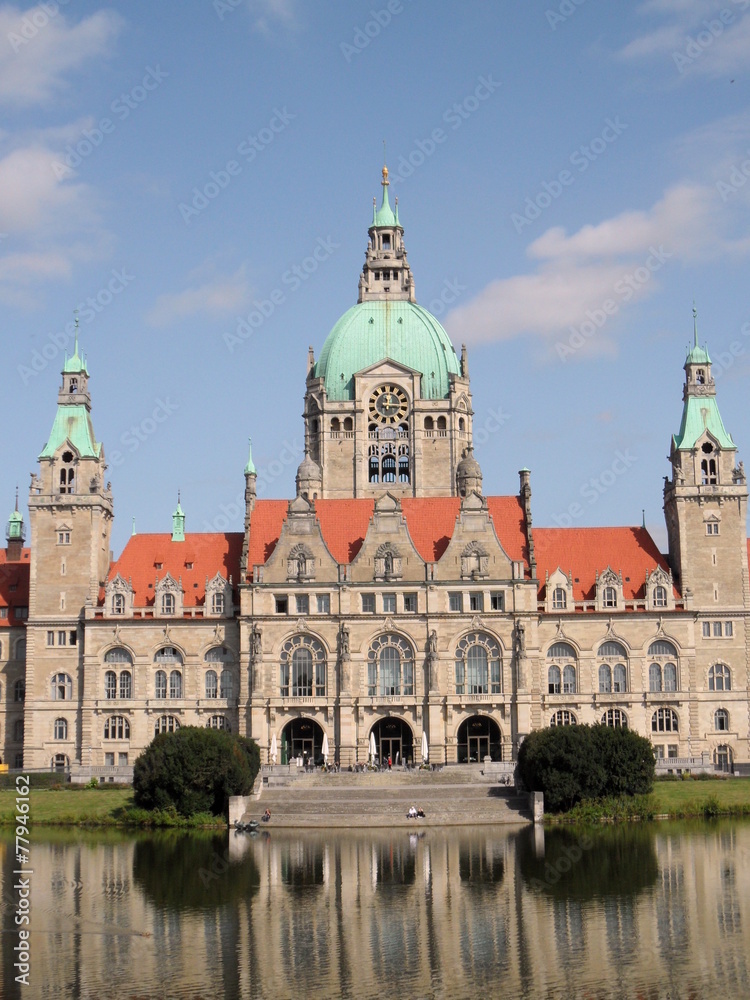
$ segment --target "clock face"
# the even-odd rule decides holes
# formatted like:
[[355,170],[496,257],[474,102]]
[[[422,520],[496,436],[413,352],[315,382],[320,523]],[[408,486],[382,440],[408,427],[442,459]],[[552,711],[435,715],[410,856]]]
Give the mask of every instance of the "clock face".
[[405,392],[398,386],[387,384],[376,388],[371,397],[369,405],[370,419],[386,424],[397,424],[404,420],[408,411],[408,401]]

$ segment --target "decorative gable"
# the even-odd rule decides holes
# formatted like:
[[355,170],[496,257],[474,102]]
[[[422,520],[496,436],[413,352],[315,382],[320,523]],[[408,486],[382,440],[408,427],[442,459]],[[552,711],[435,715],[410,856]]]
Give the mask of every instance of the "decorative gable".
[[118,572],[115,577],[107,583],[105,591],[104,614],[107,616],[132,618],[133,614],[134,590],[131,582],[124,579]]
[[546,611],[551,612],[559,612],[567,610],[574,610],[574,599],[572,574],[566,574],[558,567],[552,574],[547,576],[545,597],[546,601]]
[[647,607],[653,610],[674,609],[674,591],[671,570],[667,572],[662,567],[657,567],[653,572],[646,574],[646,585],[645,583]]
[[156,617],[181,617],[183,613],[184,595],[181,579],[175,580],[171,574],[167,573],[161,580],[157,579],[154,586],[155,600],[154,612]]
[[624,599],[622,575],[615,573],[609,566],[600,576],[597,571],[596,578],[596,593],[597,609],[603,611],[624,610]]
[[464,549],[461,556],[461,575],[462,579],[480,579],[488,577],[489,573],[489,555],[484,545],[476,540],[471,540]]
[[232,584],[231,577],[229,581],[218,572],[211,580],[206,579],[205,592],[205,602],[204,615],[214,617],[231,617],[233,613]]
[[402,559],[399,549],[390,542],[385,542],[376,551],[374,561],[375,567],[374,576],[376,580],[389,581],[402,579]]

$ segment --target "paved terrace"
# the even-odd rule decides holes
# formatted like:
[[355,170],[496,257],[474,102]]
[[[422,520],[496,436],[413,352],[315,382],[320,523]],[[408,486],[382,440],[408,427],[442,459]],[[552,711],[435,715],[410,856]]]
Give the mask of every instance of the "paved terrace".
[[[468,826],[501,824],[524,825],[532,821],[527,795],[516,795],[515,790],[486,779],[480,765],[463,765],[444,768],[437,772],[399,770],[376,772],[303,773],[287,779],[266,775],[270,782],[260,782],[259,794],[247,797],[243,822],[260,818],[267,807],[272,815],[267,828],[348,828]],[[426,819],[410,820],[405,815],[412,804],[425,810]]]

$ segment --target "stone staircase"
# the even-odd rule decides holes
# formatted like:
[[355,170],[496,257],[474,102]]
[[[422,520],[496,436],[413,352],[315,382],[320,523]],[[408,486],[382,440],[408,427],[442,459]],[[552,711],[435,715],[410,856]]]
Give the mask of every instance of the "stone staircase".
[[[485,779],[479,766],[456,766],[433,772],[417,771],[315,773],[299,775],[285,785],[261,785],[260,796],[248,800],[243,820],[259,819],[266,807],[272,812],[268,828],[332,828],[419,827],[495,824],[523,825],[531,821],[527,797]],[[408,820],[406,814],[411,804],[423,808],[426,819]]]

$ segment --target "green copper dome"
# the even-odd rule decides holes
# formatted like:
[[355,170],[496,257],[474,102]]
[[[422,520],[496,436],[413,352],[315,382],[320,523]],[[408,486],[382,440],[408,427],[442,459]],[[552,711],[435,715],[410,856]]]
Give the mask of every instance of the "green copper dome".
[[349,309],[337,322],[327,338],[315,367],[315,377],[325,379],[325,387],[329,399],[338,401],[352,399],[354,395],[354,374],[387,358],[422,373],[422,398],[431,399],[446,398],[450,389],[450,374],[460,374],[459,360],[447,333],[437,319],[416,303],[401,299],[361,302]]

